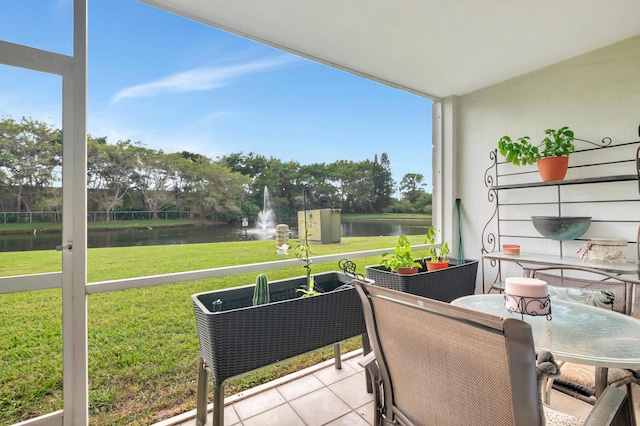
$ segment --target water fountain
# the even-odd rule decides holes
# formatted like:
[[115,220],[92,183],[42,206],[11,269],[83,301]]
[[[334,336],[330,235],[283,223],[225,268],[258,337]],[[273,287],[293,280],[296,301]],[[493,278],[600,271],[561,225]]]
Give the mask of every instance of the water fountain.
[[267,239],[275,237],[275,216],[274,211],[271,205],[269,192],[267,186],[264,187],[263,206],[263,210],[259,212],[256,221],[255,230],[261,239]]

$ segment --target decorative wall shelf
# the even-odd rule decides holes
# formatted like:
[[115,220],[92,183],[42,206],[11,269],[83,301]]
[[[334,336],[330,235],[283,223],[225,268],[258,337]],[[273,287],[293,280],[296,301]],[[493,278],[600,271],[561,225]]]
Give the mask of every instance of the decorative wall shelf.
[[[618,204],[625,203],[640,206],[640,141],[611,145],[610,141],[603,146],[576,151],[571,156],[583,155],[581,163],[568,169],[580,168],[595,173],[603,167],[620,171],[621,166],[628,168],[635,162],[635,174],[615,174],[604,176],[593,176],[557,181],[512,182],[526,175],[532,175],[531,171],[516,173],[505,173],[500,169],[507,163],[499,162],[497,149],[491,151],[489,155],[492,164],[485,172],[484,180],[488,193],[488,199],[494,206],[493,213],[483,228],[482,239],[482,267],[483,291],[496,290],[500,291],[502,287],[502,261],[515,262],[527,270],[527,265],[550,266],[569,269],[592,271],[602,271],[605,275],[640,274],[635,259],[631,262],[615,266],[582,262],[577,256],[565,256],[565,241],[557,241],[557,254],[539,254],[531,253],[525,247],[520,256],[507,255],[500,251],[504,239],[545,239],[539,235],[528,235],[512,230],[524,228],[520,226],[511,226],[510,232],[503,231],[508,222],[521,224],[529,219],[511,219],[501,216],[501,208],[524,209],[529,212],[542,207],[551,208],[555,207],[558,216],[563,216],[563,207],[570,206],[582,215],[591,216],[597,204],[606,203]],[[637,181],[639,185],[637,192],[628,194],[611,194],[604,200],[599,199],[596,191],[580,191],[585,198],[566,197],[561,189],[577,185],[596,185]],[[558,190],[547,194],[547,199],[541,201],[532,195],[516,202],[502,200],[501,193],[512,190],[521,191],[525,189],[540,190],[546,187],[554,187]],[[606,217],[594,217],[594,222],[612,225],[634,226],[640,222],[637,218],[613,219]],[[630,244],[635,244],[640,260],[640,227],[634,240],[627,238]],[[593,155],[593,152],[605,150],[615,153],[607,156]],[[629,156],[628,151],[635,147],[635,158]],[[485,261],[492,267],[490,272],[485,267]],[[640,279],[627,281],[640,284]],[[619,150],[627,153],[618,155]]]
[[623,175],[599,177],[576,179],[567,179],[560,181],[537,182],[514,184],[508,184],[496,186],[489,186],[488,189],[497,191],[498,190],[525,188],[531,188],[553,186],[578,185],[586,184],[612,182],[633,181],[639,180],[640,171],[638,175]]

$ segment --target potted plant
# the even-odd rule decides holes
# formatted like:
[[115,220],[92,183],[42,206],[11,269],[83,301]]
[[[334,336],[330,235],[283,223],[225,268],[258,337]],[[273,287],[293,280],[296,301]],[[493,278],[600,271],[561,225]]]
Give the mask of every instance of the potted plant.
[[310,225],[306,218],[304,222],[305,226],[305,233],[304,238],[299,238],[296,246],[295,253],[295,257],[304,262],[304,268],[306,269],[307,283],[305,287],[297,290],[298,292],[302,293],[302,297],[314,296],[320,293],[315,289],[314,278],[311,272],[311,265],[312,261],[309,257],[312,252],[310,243],[307,241],[310,234]]
[[[454,260],[449,260],[449,267],[440,270],[428,271],[421,259],[413,260],[407,237],[401,236],[394,252],[383,255],[382,264],[365,266],[367,278],[373,280],[376,285],[445,302],[450,302],[459,297],[470,295],[475,292],[478,261],[466,259],[458,263]],[[405,275],[399,274],[394,268],[401,263],[420,265],[416,273]],[[436,256],[449,255],[449,249],[447,245],[436,252]]]
[[407,237],[403,235],[400,235],[396,246],[393,253],[383,253],[381,265],[401,275],[417,274],[421,263],[415,261],[412,254],[411,245]]
[[503,136],[498,142],[498,149],[500,154],[504,156],[507,162],[516,165],[524,165],[537,163],[539,172],[543,181],[561,180],[565,177],[568,166],[568,155],[575,151],[574,142],[574,132],[565,126],[558,129],[549,129],[545,130],[546,137],[537,145],[531,145],[529,136],[521,137],[514,141],[507,135]]
[[422,258],[428,271],[432,271],[447,268],[449,265],[449,257],[450,251],[447,242],[444,242],[438,250],[435,244],[436,231],[434,227],[430,227],[427,233],[425,242],[430,245],[429,250],[429,258]]

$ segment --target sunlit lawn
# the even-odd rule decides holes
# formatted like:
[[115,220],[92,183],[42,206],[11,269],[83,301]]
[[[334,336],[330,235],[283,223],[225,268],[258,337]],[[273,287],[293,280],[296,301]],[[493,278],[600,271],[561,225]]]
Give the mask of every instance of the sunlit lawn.
[[[98,425],[149,424],[195,408],[197,373],[198,343],[191,297],[193,293],[254,283],[256,273],[93,295],[88,297],[89,372],[90,386],[90,423]],[[62,408],[61,290],[46,290],[0,295],[0,424],[10,424]],[[240,242],[88,249],[88,278],[91,282],[277,260],[273,240]],[[226,391],[232,394],[332,357],[332,348],[327,348],[228,381]],[[60,271],[61,254],[55,251],[0,253],[0,276]],[[313,245],[314,255],[359,251],[394,246],[398,237],[343,237],[340,244]],[[266,272],[271,280],[305,274],[302,266]],[[359,272],[364,274],[364,265],[380,263],[377,257],[355,260]],[[314,264],[313,273],[337,270],[337,264]],[[343,345],[343,352],[360,346],[360,338],[354,338]],[[413,244],[424,244],[424,236],[409,237]]]

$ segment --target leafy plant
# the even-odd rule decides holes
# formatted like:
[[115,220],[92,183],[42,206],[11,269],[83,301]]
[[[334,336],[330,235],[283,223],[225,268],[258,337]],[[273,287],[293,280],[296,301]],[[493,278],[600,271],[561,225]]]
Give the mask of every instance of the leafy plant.
[[428,250],[429,252],[429,257],[431,262],[444,261],[448,261],[450,253],[450,250],[448,246],[448,242],[443,242],[439,250],[437,249],[435,241],[436,237],[436,230],[434,227],[430,227],[427,233],[425,243],[429,244],[430,246]]
[[524,136],[514,141],[507,135],[503,136],[498,142],[498,149],[500,154],[504,156],[507,162],[516,165],[521,165],[534,164],[538,159],[543,158],[562,156],[567,156],[575,150],[574,142],[574,132],[565,126],[557,130],[551,129],[545,130],[546,136],[538,146],[531,145],[529,136]]
[[310,254],[313,254],[310,243],[308,241],[308,237],[310,234],[310,223],[305,219],[305,229],[304,238],[299,238],[294,252],[296,257],[304,262],[304,268],[306,269],[307,281],[307,287],[299,289],[295,291],[303,293],[301,297],[307,297],[319,294],[314,285],[314,279],[311,273],[311,259],[309,259]]
[[406,267],[421,266],[419,262],[415,262],[412,254],[411,245],[407,237],[403,235],[400,235],[396,246],[393,253],[384,253],[382,257],[381,265],[396,272],[399,267]]

